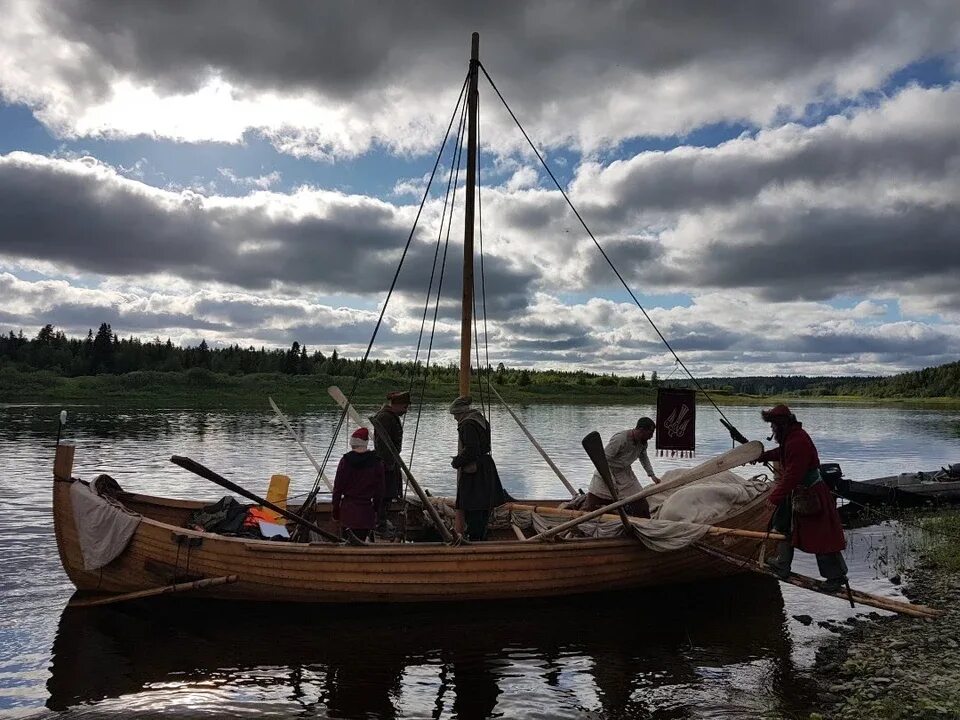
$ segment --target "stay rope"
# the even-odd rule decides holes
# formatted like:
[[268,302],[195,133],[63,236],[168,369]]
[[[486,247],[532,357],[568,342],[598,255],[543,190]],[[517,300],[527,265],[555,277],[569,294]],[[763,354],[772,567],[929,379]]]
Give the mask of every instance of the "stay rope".
[[[481,289],[485,358],[486,363],[487,401],[486,415],[488,423],[492,422],[490,415],[492,411],[492,394],[489,389],[491,369],[489,355],[489,337],[487,323],[483,242],[482,203],[482,186],[480,178],[481,165],[479,160],[481,148],[480,135],[480,100],[478,92],[477,105],[477,177],[476,181],[477,193],[477,206],[480,264]],[[480,381],[482,402],[482,388],[483,376],[478,359],[478,377]]]
[[[410,452],[409,467],[413,467],[414,455],[423,408],[423,399],[428,378],[433,345],[439,313],[439,307],[442,294],[442,289],[450,238],[452,229],[453,211],[462,160],[464,131],[466,120],[466,106],[464,102],[455,148],[451,162],[447,193],[450,199],[450,214],[446,216],[447,226],[439,278],[438,282],[431,329],[420,392],[420,398]],[[440,239],[443,234],[443,224],[444,218],[442,216],[437,248],[438,252]],[[431,298],[428,290],[426,304],[428,305]]]
[[[373,332],[361,362],[358,367],[350,393],[346,397],[350,404],[362,377],[365,366],[381,325],[407,255],[428,197],[454,122],[468,86],[469,72],[465,78],[447,127],[438,153],[401,256]],[[318,493],[322,475],[336,444],[339,432],[345,421],[347,414],[346,406],[341,412],[319,471],[316,476],[314,484],[304,506],[311,505]]]
[[648,313],[594,235],[550,168],[492,79],[481,61],[479,67],[509,114],[547,173],[578,220],[622,285],[666,347],[703,395],[721,416],[723,423],[737,442],[745,442],[746,440],[736,429],[717,404],[683,362]]

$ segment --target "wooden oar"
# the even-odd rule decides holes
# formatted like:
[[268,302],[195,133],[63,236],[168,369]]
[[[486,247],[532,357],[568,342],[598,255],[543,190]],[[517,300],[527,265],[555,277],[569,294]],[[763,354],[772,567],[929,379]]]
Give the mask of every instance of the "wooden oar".
[[[453,536],[440,517],[436,509],[429,500],[427,496],[391,441],[387,432],[373,416],[369,420],[377,434],[377,439],[387,450],[398,464],[423,505],[431,520],[437,528],[446,543],[450,544],[454,542]],[[328,392],[341,408],[346,411],[351,418],[356,424],[367,427],[367,425],[348,401],[346,397],[337,386],[329,386]]]
[[833,592],[824,590],[821,582],[813,578],[793,573],[786,578],[780,578],[774,573],[753,560],[727,552],[699,541],[693,544],[698,549],[711,556],[741,569],[776,578],[794,586],[845,600],[852,599],[864,605],[915,617],[935,618],[945,614],[942,610],[922,605],[916,605],[890,598],[882,597],[857,590],[852,590],[844,589]]
[[155,588],[88,600],[82,599],[68,602],[67,607],[72,608],[100,606],[171,593],[181,593],[235,582],[239,579],[237,575],[231,575],[213,578],[206,578],[191,582],[181,583]]
[[272,510],[277,513],[333,542],[340,543],[340,538],[298,515],[276,505],[236,484],[190,458],[173,455],[170,460],[175,464],[204,478]]
[[306,455],[330,491],[333,492],[333,485],[324,473],[321,465],[313,456],[309,450],[301,440],[293,428],[284,414],[269,395],[268,400],[272,408],[282,423],[288,430],[295,441]]
[[440,517],[438,512],[429,499],[391,441],[387,432],[375,417],[370,418],[378,435],[378,439],[394,458],[412,487],[446,543],[450,544],[454,542],[453,536]]
[[549,466],[554,472],[574,498],[583,493],[575,490],[572,485],[552,460],[519,418],[494,387],[491,383],[488,387],[496,396],[504,407]]
[[763,444],[759,441],[751,441],[703,463],[672,480],[647,487],[639,492],[587,513],[568,522],[549,529],[529,539],[538,540],[547,539],[589,520],[593,519],[625,505],[657,493],[677,488],[708,476],[746,464],[759,458],[763,451]]
[[346,409],[348,415],[353,422],[358,426],[365,427],[369,430],[373,429],[372,425],[360,415],[350,403],[345,395],[337,385],[327,387],[328,393],[341,409]]
[[[777,533],[719,526],[693,522],[666,520],[652,520],[638,517],[628,516],[629,522],[634,526],[640,529],[652,522],[662,523],[677,522],[689,525],[694,525],[707,528],[707,534],[721,536],[723,535],[775,541],[787,540],[786,536]],[[520,502],[513,502],[505,505],[508,510],[521,510],[533,512],[540,515],[559,517],[577,518],[587,513],[585,511],[555,508],[557,507],[531,505]],[[619,515],[607,514],[598,517],[597,520],[605,522],[620,520]]]
[[[590,458],[614,501],[619,500],[619,495],[613,481],[602,440],[598,432],[592,431],[582,439],[582,445]],[[640,539],[635,529],[631,524],[624,507],[620,505],[617,509],[620,521],[628,535],[638,540]]]

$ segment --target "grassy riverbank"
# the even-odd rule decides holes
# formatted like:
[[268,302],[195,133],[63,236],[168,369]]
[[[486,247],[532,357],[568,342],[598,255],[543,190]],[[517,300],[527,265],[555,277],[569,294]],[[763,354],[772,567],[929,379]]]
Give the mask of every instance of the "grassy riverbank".
[[913,568],[905,572],[907,583],[906,594],[917,602],[944,609],[947,613],[936,621],[874,615],[842,631],[840,636],[819,651],[813,674],[821,686],[821,709],[810,718],[883,718],[893,720],[946,720],[960,717],[960,509],[949,509],[909,518],[912,527],[905,532],[906,549],[918,557]]
[[[297,410],[333,406],[325,388],[338,384],[346,393],[353,386],[354,378],[347,375],[263,373],[229,375],[198,368],[177,372],[140,371],[123,374],[67,377],[47,371],[22,371],[7,367],[0,370],[0,402],[15,403],[95,404],[122,407],[147,407],[253,409],[263,407],[269,394],[282,406]],[[590,383],[538,383],[524,385],[508,383],[494,386],[508,402],[519,404],[555,403],[574,404],[648,405],[655,403],[656,388]],[[718,405],[767,404],[779,401],[795,404],[832,402],[863,405],[902,404],[933,407],[960,407],[960,398],[868,398],[853,396],[806,397],[783,395],[773,397],[732,393],[722,390],[710,390],[710,396]],[[389,390],[409,387],[409,377],[378,376],[361,382],[355,397],[359,403],[379,402]],[[429,382],[422,393],[427,402],[448,402],[458,394],[454,382]]]
[[[243,409],[265,407],[268,394],[284,407],[294,409],[333,406],[326,387],[337,384],[346,393],[353,387],[354,377],[323,375],[289,375],[278,373],[235,375],[218,374],[196,368],[185,372],[138,372],[116,375],[65,377],[42,371],[23,372],[6,369],[0,372],[0,401],[11,403],[99,404],[135,407],[187,407]],[[599,403],[649,405],[655,401],[655,389],[647,387],[631,388],[612,386],[565,384],[539,384],[527,386],[509,385],[496,386],[506,401],[520,404],[541,403]],[[380,402],[388,391],[408,388],[409,378],[378,377],[360,382],[355,401],[363,403]],[[422,393],[427,402],[450,402],[458,393],[454,383],[428,383]]]

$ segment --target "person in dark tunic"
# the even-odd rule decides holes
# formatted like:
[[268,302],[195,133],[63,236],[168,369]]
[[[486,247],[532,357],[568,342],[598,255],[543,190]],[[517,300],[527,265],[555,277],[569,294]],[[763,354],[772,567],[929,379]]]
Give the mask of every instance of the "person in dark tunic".
[[511,498],[503,489],[495,463],[491,455],[491,435],[489,423],[480,410],[472,407],[470,395],[456,398],[449,409],[458,424],[458,454],[451,459],[451,466],[458,471],[455,507],[457,511],[456,531],[471,541],[485,539],[491,509],[504,503]]
[[845,547],[845,537],[835,501],[820,474],[820,459],[813,441],[787,406],[778,405],[761,413],[763,421],[769,422],[779,446],[764,453],[757,462],[779,461],[779,478],[767,501],[775,508],[772,523],[773,530],[791,539],[779,542],[777,554],[767,560],[768,566],[782,579],[789,575],[795,548],[816,555],[819,571],[826,580],[823,586],[826,591],[836,592],[847,582],[847,568],[841,552]]
[[343,455],[337,467],[332,497],[332,517],[340,523],[344,538],[350,541],[365,541],[376,526],[378,513],[381,507],[384,493],[384,466],[375,453],[368,452],[369,432],[366,427],[361,427],[350,436],[351,451]]
[[402,449],[403,428],[400,420],[410,406],[410,393],[405,391],[392,391],[386,395],[387,401],[374,417],[374,451],[383,464],[385,471],[385,488],[382,507],[379,513],[379,530],[383,531],[387,530],[387,510],[391,501],[402,496],[403,486],[400,467],[382,440],[378,438],[377,425],[382,426],[394,448],[400,453]]

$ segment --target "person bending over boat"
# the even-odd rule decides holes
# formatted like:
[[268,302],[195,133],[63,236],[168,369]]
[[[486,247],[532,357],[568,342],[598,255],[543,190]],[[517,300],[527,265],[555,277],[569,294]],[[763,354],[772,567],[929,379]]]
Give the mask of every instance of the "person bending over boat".
[[410,405],[410,393],[406,391],[390,391],[386,396],[387,401],[374,417],[374,451],[383,464],[385,472],[385,486],[382,506],[379,510],[379,518],[378,531],[385,532],[388,528],[387,510],[391,501],[403,495],[403,485],[401,477],[401,470],[394,456],[386,447],[382,439],[378,440],[377,425],[382,426],[398,454],[402,449],[403,428],[401,422],[401,417],[406,414]]
[[384,494],[384,467],[378,456],[372,452],[368,452],[369,432],[366,427],[360,427],[352,434],[349,441],[351,451],[343,455],[336,470],[332,499],[332,517],[341,524],[343,536],[348,542],[365,541],[376,525]]
[[[642,487],[632,468],[633,461],[638,460],[650,479],[655,483],[659,483],[660,479],[655,473],[647,453],[647,442],[655,435],[656,423],[648,417],[641,417],[637,422],[635,428],[619,432],[613,435],[605,447],[605,453],[615,488],[620,499],[641,491]],[[614,501],[599,472],[595,471],[588,490],[587,499],[583,509],[588,511],[602,507]],[[634,516],[650,518],[650,513],[646,498],[625,506],[627,513]]]
[[773,531],[786,535],[790,540],[779,542],[777,555],[767,559],[767,564],[781,579],[789,576],[795,548],[816,555],[819,571],[826,580],[823,586],[826,591],[835,592],[846,583],[847,567],[841,553],[845,546],[845,537],[834,499],[820,473],[820,459],[813,441],[787,406],[778,405],[761,413],[762,419],[770,424],[779,446],[764,453],[757,462],[779,461],[779,477],[767,501],[775,509],[772,519]]
[[455,530],[470,541],[486,539],[490,510],[510,499],[508,494],[503,490],[496,465],[491,455],[491,435],[489,423],[480,410],[472,407],[472,397],[463,395],[453,402],[449,410],[458,424],[458,454],[451,459],[451,466],[457,470],[457,490],[455,506],[457,512]]

